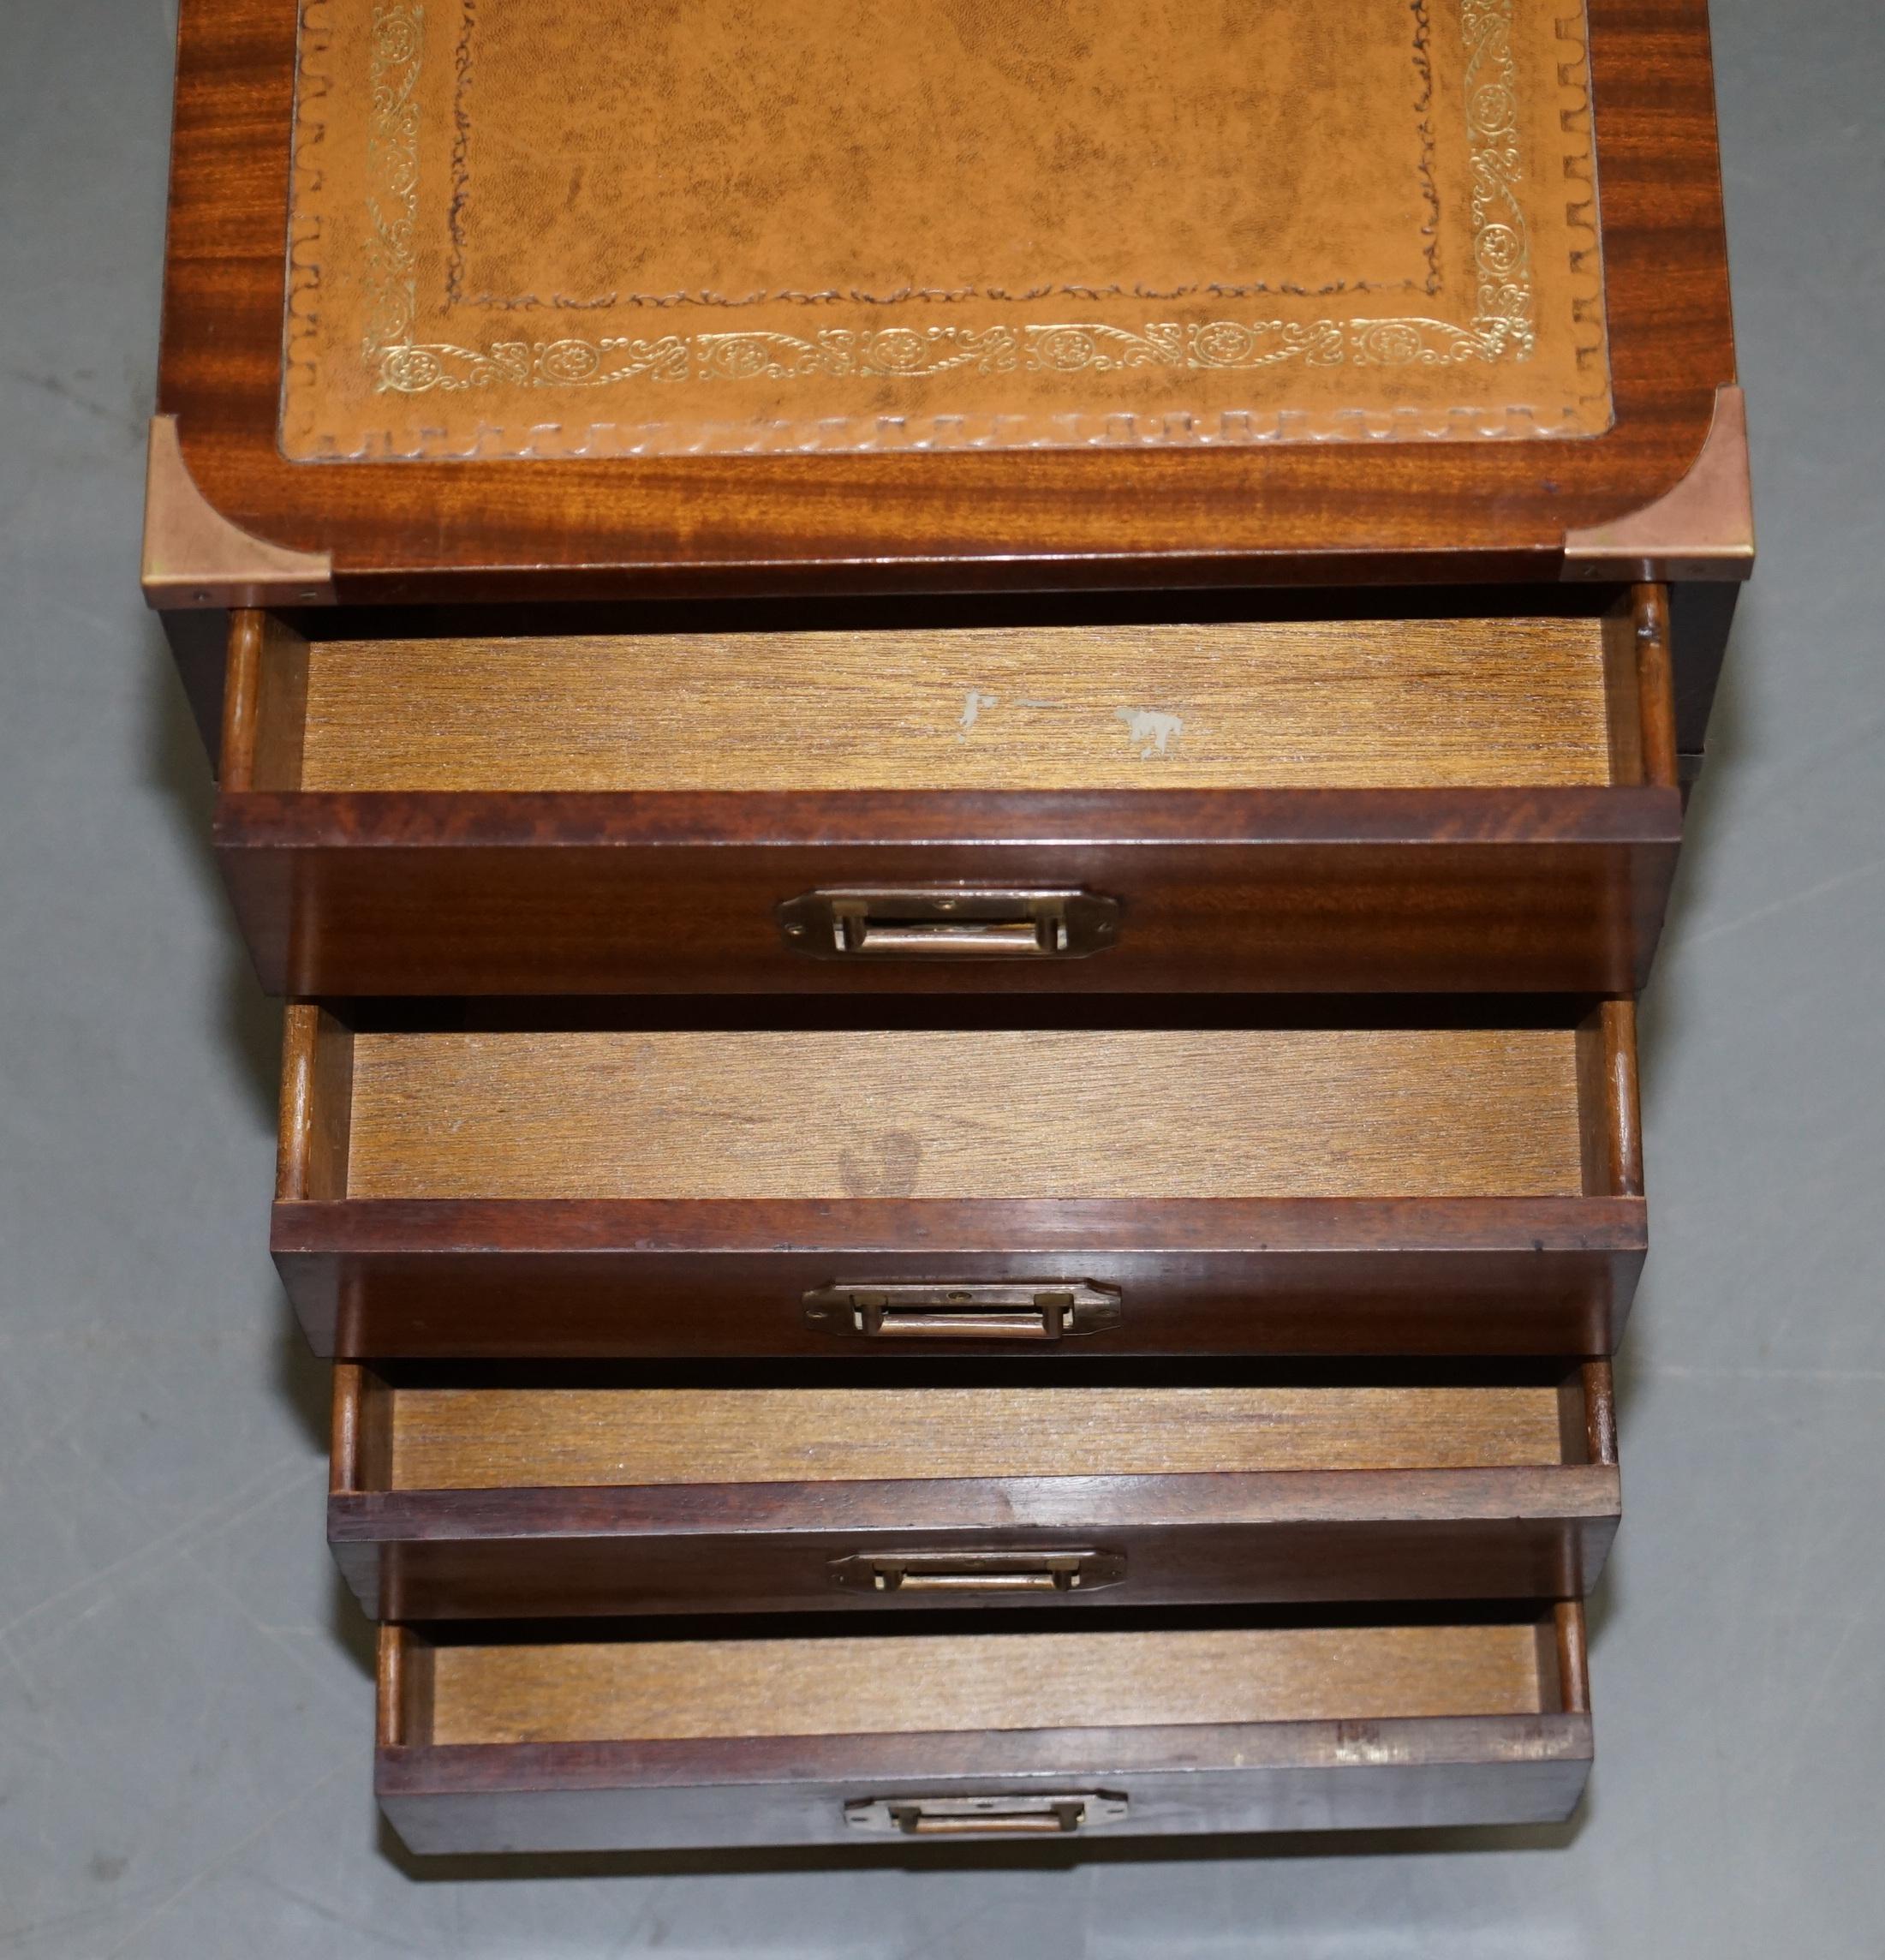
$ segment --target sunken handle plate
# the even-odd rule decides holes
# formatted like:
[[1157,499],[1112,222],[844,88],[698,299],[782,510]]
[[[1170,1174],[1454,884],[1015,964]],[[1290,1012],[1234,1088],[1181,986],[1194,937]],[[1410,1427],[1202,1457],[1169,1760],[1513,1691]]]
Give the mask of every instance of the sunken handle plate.
[[1081,1282],[1035,1282],[1006,1284],[840,1283],[808,1292],[803,1300],[805,1320],[817,1330],[844,1336],[1052,1342],[1117,1328],[1123,1315],[1120,1293]]
[[777,916],[786,946],[812,957],[844,959],[1073,959],[1089,956],[1117,943],[1120,909],[1118,900],[1078,890],[1036,890],[937,887],[892,889],[846,888],[815,891],[780,905]]
[[1128,1812],[1128,1799],[1123,1795],[1098,1792],[1035,1795],[859,1800],[844,1805],[846,1824],[859,1831],[922,1836],[1017,1834],[1067,1834],[1091,1826],[1123,1821]]
[[1123,1583],[1126,1574],[1124,1554],[1089,1550],[1065,1551],[926,1551],[856,1554],[832,1561],[829,1569],[832,1584],[848,1591],[958,1595],[1090,1592]]

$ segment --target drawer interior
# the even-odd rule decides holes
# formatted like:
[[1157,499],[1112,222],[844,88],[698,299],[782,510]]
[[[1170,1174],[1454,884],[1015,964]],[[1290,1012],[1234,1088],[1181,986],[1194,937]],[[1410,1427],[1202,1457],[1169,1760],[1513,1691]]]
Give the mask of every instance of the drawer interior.
[[1567,1706],[1558,1619],[1572,1609],[1540,1617],[1452,1624],[1323,1624],[1118,1631],[646,1640],[428,1638],[408,1628],[389,1628],[381,1654],[383,1740],[416,1745],[559,1743],[1271,1723],[1553,1714]]
[[283,1196],[372,1199],[1101,1199],[1568,1196],[1631,1188],[1617,1164],[1633,1145],[1633,1054],[1628,1006],[1612,1003],[1573,1025],[1214,1028],[761,1030],[471,1029],[357,1033],[311,1006],[291,1008],[283,1103]]
[[1608,1369],[1595,1363],[1560,1381],[1499,1385],[812,1387],[742,1388],[441,1385],[344,1365],[336,1371],[336,1488],[431,1491],[828,1482],[873,1479],[1131,1477],[1315,1470],[1434,1470],[1549,1466],[1593,1460],[1590,1413],[1608,1401]]
[[1628,603],[1608,614],[866,628],[839,630],[305,638],[279,617],[259,617],[231,666],[245,755],[231,786],[304,791],[656,792],[1490,787],[1628,784],[1643,780],[1643,647]]

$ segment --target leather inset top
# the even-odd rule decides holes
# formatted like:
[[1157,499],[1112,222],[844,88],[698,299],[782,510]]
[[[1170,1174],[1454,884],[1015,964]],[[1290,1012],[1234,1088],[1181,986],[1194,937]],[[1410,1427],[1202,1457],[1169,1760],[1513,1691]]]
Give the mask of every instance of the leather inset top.
[[1550,0],[323,0],[302,24],[282,444],[293,459],[1297,440],[1387,434],[1425,439],[1593,435],[1611,421],[1580,12]]

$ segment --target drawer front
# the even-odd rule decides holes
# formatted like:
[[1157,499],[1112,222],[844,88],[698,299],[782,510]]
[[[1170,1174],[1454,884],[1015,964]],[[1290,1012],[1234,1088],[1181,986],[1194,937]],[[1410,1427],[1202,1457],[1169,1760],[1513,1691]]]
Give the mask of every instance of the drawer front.
[[[947,1507],[893,1485],[838,1497],[790,1486],[764,1494],[698,1490],[689,1517],[677,1521],[667,1505],[574,1499],[388,1503],[352,1495],[330,1499],[329,1536],[341,1571],[371,1617],[430,1620],[833,1610],[901,1614],[972,1605],[1057,1613],[1093,1607],[1582,1596],[1596,1582],[1615,1533],[1619,1497],[1614,1471],[1400,1479],[1396,1488],[1248,1489],[1248,1479],[1203,1478],[1204,1491],[1090,1488],[1076,1494],[986,1481],[953,1493]],[[888,1587],[889,1575],[935,1575],[934,1578]]]
[[[272,1236],[276,1265],[315,1352],[340,1358],[814,1356],[833,1360],[983,1356],[1240,1353],[1562,1354],[1614,1352],[1647,1250],[1641,1198],[1567,1198],[1540,1201],[1089,1203],[855,1203],[753,1205],[278,1203]],[[933,1331],[909,1332],[892,1317],[874,1335],[858,1331],[856,1316],[808,1320],[808,1305],[838,1291],[868,1298],[899,1283],[942,1294],[1028,1291],[1051,1299],[1077,1285],[1118,1294],[1118,1320],[1095,1332],[1047,1337],[1047,1309],[1030,1318],[1044,1337],[1027,1342],[983,1335],[979,1315]]]
[[[757,993],[1628,992],[1644,982],[1661,927],[1680,837],[1679,796],[1669,788],[1548,792],[1165,793],[988,797],[302,797],[225,793],[215,819],[218,856],[264,985],[271,992],[321,995]],[[995,915],[1014,923],[1068,893],[1114,910],[1118,926],[1095,949],[945,937],[929,923],[883,954],[866,935],[856,952],[790,933],[796,917],[843,903],[890,919],[965,893],[989,895]]]
[[241,615],[231,642],[217,850],[265,985],[302,995],[1632,990],[1648,974],[1679,840],[1662,589],[1646,587],[1608,618],[1346,620],[1262,624],[307,642],[276,618]]
[[1644,1248],[1631,1009],[1612,1003],[1576,1027],[826,1033],[453,1032],[356,1036],[310,1007],[291,1011],[274,1253],[316,1348],[349,1357],[480,1355],[1135,1353],[1200,1352],[1601,1353],[1614,1346]]
[[[377,1788],[383,1809],[408,1845],[419,1853],[577,1850],[1086,1838],[1557,1821],[1574,1809],[1589,1772],[1591,1734],[1581,1670],[1582,1613],[1566,1607],[1536,1628],[1374,1628],[1331,1646],[1318,1628],[1267,1636],[1295,1653],[1240,1652],[1236,1636],[1146,1635],[1103,1634],[1111,1653],[1070,1634],[996,1636],[992,1662],[1012,1683],[962,1681],[964,1642],[928,1643],[927,1667],[877,1641],[760,1642],[737,1663],[755,1670],[759,1692],[793,1697],[804,1665],[829,1667],[855,1725],[916,1717],[921,1729],[795,1735],[789,1706],[760,1733],[725,1734],[748,1711],[681,1647],[657,1650],[664,1681],[659,1738],[601,1734],[622,1712],[571,1717],[569,1670],[525,1664],[476,1688],[415,1633],[390,1628],[383,1637]],[[1035,1729],[1016,1727],[1005,1711],[1031,1699],[1061,1713],[1108,1705],[1108,1718]],[[852,1671],[876,1664],[908,1670],[903,1684],[846,1686]],[[535,1739],[536,1730],[597,1729],[582,1740]],[[1052,1690],[1034,1677],[1051,1664],[1063,1669]],[[1249,1703],[1256,1720],[1213,1719]],[[1340,1707],[1353,1700],[1351,1718],[1293,1711]],[[1066,1658],[1023,1653],[1053,1644]]]
[[1620,1509],[1608,1363],[1505,1386],[704,1390],[436,1387],[344,1365],[337,1370],[329,1539],[367,1614],[391,1620],[846,1610],[875,1615],[960,1607],[1036,1609],[1354,1599],[1581,1597],[1600,1573]]
[[1375,1722],[1317,1727],[1287,1735],[1238,1729],[1145,1731],[1139,1738],[992,1736],[952,1748],[928,1736],[903,1744],[814,1750],[802,1744],[680,1751],[583,1749],[380,1751],[375,1786],[382,1811],[409,1849],[421,1855],[951,1842],[1026,1841],[1560,1822],[1575,1810],[1588,1779],[1592,1752],[1589,1717],[1574,1715],[1512,1722]]

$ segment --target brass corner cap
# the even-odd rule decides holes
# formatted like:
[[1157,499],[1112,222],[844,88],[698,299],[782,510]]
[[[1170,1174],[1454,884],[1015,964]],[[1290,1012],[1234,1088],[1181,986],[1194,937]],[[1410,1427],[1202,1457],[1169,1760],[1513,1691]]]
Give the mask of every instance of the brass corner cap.
[[1563,577],[1567,580],[1742,580],[1751,575],[1756,551],[1745,395],[1739,385],[1719,387],[1710,429],[1699,456],[1685,477],[1663,496],[1633,512],[1604,523],[1566,534]]
[[225,518],[205,499],[185,463],[175,415],[158,415],[150,423],[142,554],[142,584],[146,603],[158,610],[332,604],[335,598],[330,554],[295,552],[255,537]]

